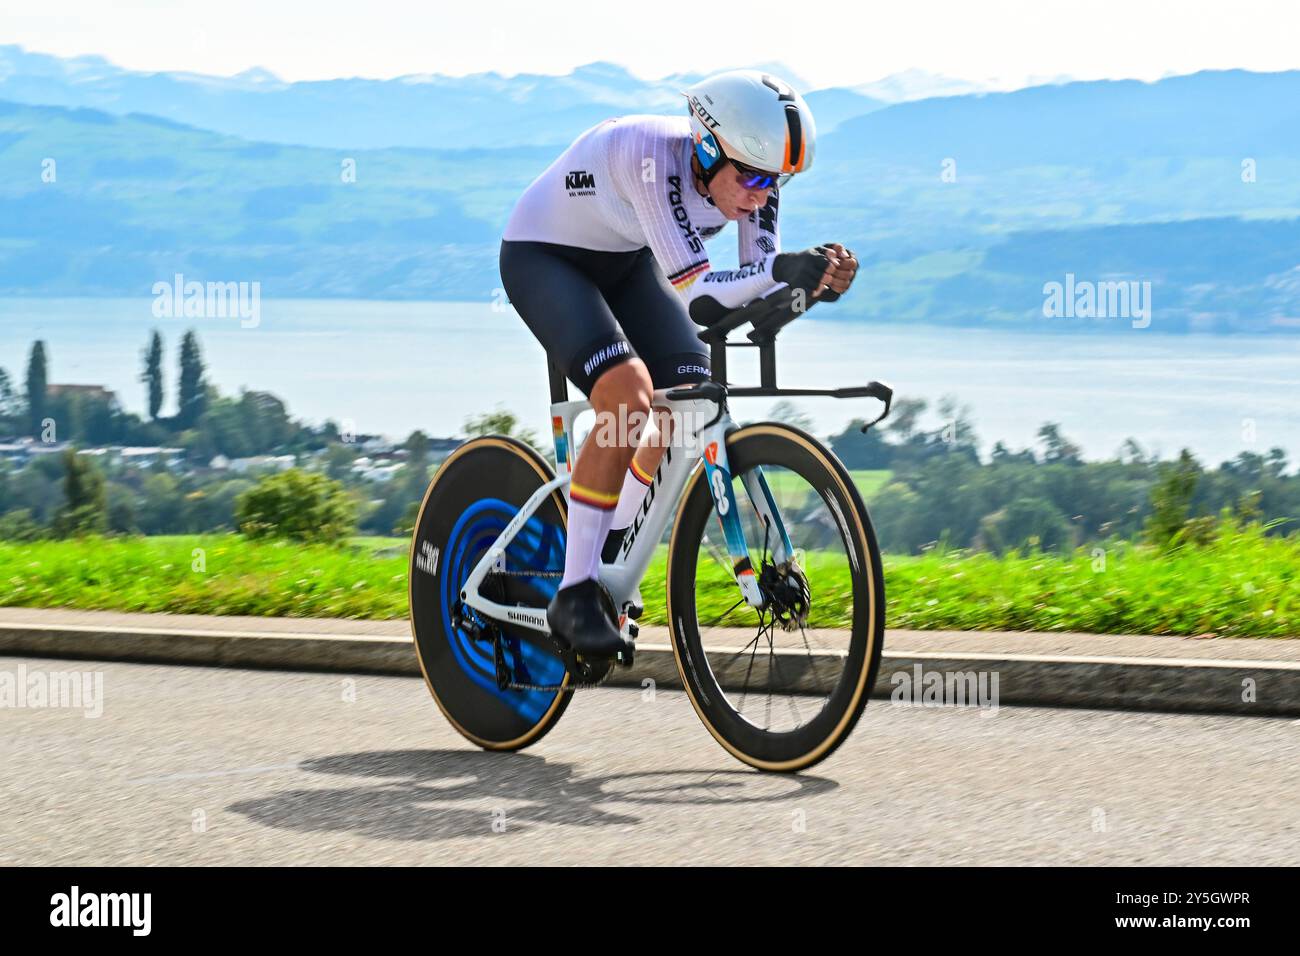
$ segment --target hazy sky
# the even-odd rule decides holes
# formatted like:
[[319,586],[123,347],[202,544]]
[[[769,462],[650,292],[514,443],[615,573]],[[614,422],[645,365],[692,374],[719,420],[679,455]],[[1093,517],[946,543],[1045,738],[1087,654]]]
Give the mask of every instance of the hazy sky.
[[45,0],[39,3],[3,0],[0,41],[63,56],[94,53],[133,70],[181,70],[228,75],[259,65],[291,80],[359,76],[384,78],[425,71],[458,75],[479,71],[563,73],[592,60],[616,61],[643,78],[756,63],[783,62],[810,88],[861,83],[912,68],[968,79],[1020,86],[1031,77],[1134,77],[1146,79],[1209,68],[1287,69],[1300,67],[1300,4],[1293,0],[977,0],[910,0],[882,3],[747,0],[704,4],[608,0],[456,2],[385,0]]

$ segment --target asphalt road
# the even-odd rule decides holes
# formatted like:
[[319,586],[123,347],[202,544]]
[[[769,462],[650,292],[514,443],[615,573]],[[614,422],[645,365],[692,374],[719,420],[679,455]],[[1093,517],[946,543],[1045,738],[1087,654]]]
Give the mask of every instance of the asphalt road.
[[733,761],[709,736],[680,692],[603,689],[581,692],[555,730],[535,747],[518,754],[488,754],[471,747],[445,723],[419,679],[2,658],[0,672],[82,671],[102,678],[102,714],[93,718],[76,709],[26,706],[0,709],[0,864],[154,865],[453,864],[1074,864],[1295,865],[1300,853],[1300,720],[1013,708],[990,711],[910,707],[873,699],[852,738],[829,760],[798,777],[761,774]]

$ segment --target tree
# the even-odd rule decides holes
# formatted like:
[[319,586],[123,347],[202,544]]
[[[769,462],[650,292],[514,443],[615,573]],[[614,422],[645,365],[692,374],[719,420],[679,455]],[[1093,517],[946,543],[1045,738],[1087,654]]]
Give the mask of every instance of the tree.
[[[383,491],[380,503],[366,518],[366,526],[378,534],[406,535],[410,532],[429,483],[429,460],[430,440],[424,432],[416,430],[409,435],[403,446],[408,452],[407,463]],[[515,428],[515,418],[508,413],[498,412],[496,416],[486,416],[466,423],[467,431],[476,427],[484,429],[483,434],[503,433],[508,434]]]
[[225,397],[218,397],[206,404],[202,416],[195,424],[195,438],[188,447],[195,457],[206,460],[219,453],[230,458],[243,458],[266,451],[256,444],[256,429],[248,416],[248,410],[241,402]]
[[981,519],[977,543],[987,550],[1000,554],[1010,549],[1028,546],[1044,550],[1068,550],[1074,543],[1072,526],[1049,501],[1021,496]]
[[1149,516],[1144,531],[1149,542],[1163,549],[1168,549],[1178,544],[1179,534],[1187,523],[1190,506],[1201,472],[1199,464],[1187,449],[1183,449],[1178,460],[1160,466],[1160,479],[1152,488],[1150,498],[1152,512]]
[[495,412],[467,418],[463,430],[468,437],[484,436],[497,434],[517,438],[536,449],[541,447],[536,435],[531,430],[521,429],[516,414],[499,407]]
[[59,537],[69,537],[104,533],[108,524],[108,510],[104,478],[90,457],[78,454],[75,449],[69,448],[64,454],[65,477],[64,482],[65,502],[56,515],[53,525],[54,534]]
[[1130,437],[1123,442],[1118,453],[1118,459],[1122,464],[1145,465],[1153,463],[1153,459],[1148,458],[1142,446],[1134,438]]
[[128,487],[118,483],[110,482],[107,491],[107,520],[109,532],[119,534],[138,534],[140,530],[136,517],[134,496]]
[[196,423],[202,415],[207,403],[207,387],[204,377],[205,368],[202,359],[198,338],[194,330],[188,330],[182,341],[180,359],[180,373],[178,391],[178,422],[182,428],[189,427]]
[[245,432],[255,453],[269,453],[282,447],[292,439],[295,428],[288,415],[287,407],[281,400],[269,392],[259,391],[242,391],[239,401],[239,408]]
[[828,438],[829,446],[847,468],[855,470],[878,470],[891,468],[897,447],[886,442],[880,428],[871,428],[864,434],[861,429],[866,419],[853,419],[845,427],[843,431]]
[[139,505],[134,517],[141,531],[147,535],[174,534],[182,531],[185,502],[184,496],[174,477],[165,473],[152,473],[145,478],[142,485]]
[[148,394],[148,413],[151,421],[158,420],[164,397],[162,365],[163,359],[163,342],[159,332],[153,331],[150,346],[144,354],[145,365],[141,379],[147,386]]
[[1062,463],[1066,462],[1078,463],[1082,461],[1080,448],[1066,439],[1060,432],[1060,424],[1048,422],[1043,424],[1039,429],[1037,434],[1044,449],[1043,459],[1044,464]]
[[[408,461],[410,465],[427,467],[430,444],[429,438],[422,430],[415,430],[407,438],[403,447],[408,451],[409,457]],[[513,423],[513,416],[510,417]]]
[[924,399],[902,397],[892,403],[890,415],[884,427],[892,436],[896,436],[899,441],[904,442],[910,440],[916,431],[920,417],[926,409],[928,404]]
[[784,399],[775,404],[768,413],[768,420],[782,422],[793,426],[811,434],[814,432],[815,426],[813,419],[792,402]]
[[334,443],[329,445],[323,456],[325,474],[330,478],[337,481],[345,481],[352,475],[352,468],[357,456],[352,445],[341,443]]
[[1031,449],[1023,449],[1019,452],[1012,452],[1002,441],[998,441],[990,452],[990,464],[999,465],[997,464],[1007,465],[1020,463],[1027,464],[1036,464],[1036,459]]
[[13,474],[7,485],[6,510],[28,509],[39,524],[48,524],[63,503],[62,485],[65,473],[62,455],[41,455]]
[[47,415],[47,356],[44,342],[39,340],[34,343],[30,354],[26,379],[26,397],[28,409],[28,434],[34,438],[40,438],[44,420]]
[[236,529],[236,510],[239,496],[256,486],[255,482],[243,477],[227,481],[210,483],[185,496],[185,527],[192,532],[228,531]]
[[11,378],[5,369],[0,368],[0,430],[9,428],[18,427],[18,420],[22,411],[20,398],[15,392]]

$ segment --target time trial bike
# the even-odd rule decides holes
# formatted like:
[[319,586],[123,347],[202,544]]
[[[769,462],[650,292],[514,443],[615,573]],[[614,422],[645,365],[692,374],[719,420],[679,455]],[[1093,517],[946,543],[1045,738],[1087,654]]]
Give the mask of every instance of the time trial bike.
[[[848,471],[830,449],[800,428],[776,421],[739,426],[729,414],[728,397],[789,396],[871,397],[885,408],[863,431],[887,417],[893,390],[881,381],[844,389],[781,388],[776,385],[776,333],[798,315],[796,294],[784,288],[743,308],[716,315],[700,334],[712,352],[712,379],[700,384],[654,391],[653,406],[670,410],[673,435],[616,559],[598,572],[624,634],[637,639],[644,611],[641,588],[648,574],[665,582],[665,623],[681,684],[708,731],[736,758],[763,771],[799,771],[825,759],[847,738],[863,710],[881,662],[885,596],[880,553],[869,515]],[[574,422],[591,404],[569,400],[565,376],[550,365],[555,470],[537,450],[515,438],[497,435],[468,439],[440,465],[425,495],[414,530],[409,577],[411,625],[422,674],[437,706],[458,732],[485,750],[516,750],[537,742],[558,722],[577,690],[597,685],[616,667],[633,666],[633,653],[615,660],[584,660],[551,634],[545,608],[559,585],[564,566],[568,487],[575,458]],[[758,348],[760,386],[727,387],[727,348]],[[748,342],[728,342],[727,335],[748,322]]]

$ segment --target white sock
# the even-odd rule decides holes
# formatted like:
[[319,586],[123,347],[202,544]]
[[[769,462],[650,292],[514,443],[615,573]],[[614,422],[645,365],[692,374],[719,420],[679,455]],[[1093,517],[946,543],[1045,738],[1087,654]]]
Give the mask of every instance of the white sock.
[[615,511],[611,528],[615,530],[620,530],[628,528],[641,508],[650,483],[642,479],[633,466],[629,466],[621,491],[617,507]]
[[574,499],[571,488],[564,574],[560,587],[565,588],[589,579],[598,579],[601,552],[615,512],[613,505],[602,507]]

